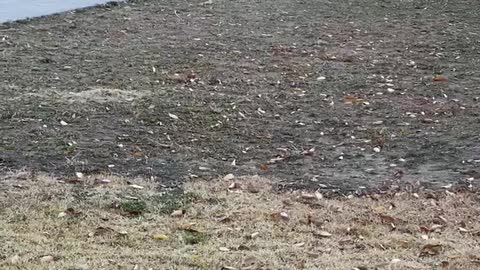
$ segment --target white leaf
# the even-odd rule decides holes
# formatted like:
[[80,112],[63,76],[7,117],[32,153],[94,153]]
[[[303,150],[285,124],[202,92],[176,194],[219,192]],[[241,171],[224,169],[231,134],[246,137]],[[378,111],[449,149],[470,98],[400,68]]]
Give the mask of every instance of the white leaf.
[[134,189],[137,189],[140,190],[145,188],[142,186],[137,185],[133,184],[128,186]]
[[332,234],[326,231],[318,231],[320,232],[316,232],[317,237],[318,236],[325,237],[331,237],[332,235]]
[[179,217],[183,216],[183,210],[176,210],[172,212],[171,215],[173,217]]
[[228,181],[232,180],[236,177],[232,174],[228,174],[224,176],[223,179],[223,180]]
[[168,113],[169,117],[175,120],[178,120],[180,118],[174,114],[169,113],[169,115]]

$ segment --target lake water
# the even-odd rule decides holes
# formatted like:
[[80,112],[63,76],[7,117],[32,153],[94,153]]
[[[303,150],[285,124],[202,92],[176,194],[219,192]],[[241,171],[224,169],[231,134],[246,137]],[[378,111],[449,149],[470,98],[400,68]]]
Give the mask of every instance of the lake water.
[[81,8],[109,2],[109,0],[0,0],[0,23],[3,22],[40,16]]

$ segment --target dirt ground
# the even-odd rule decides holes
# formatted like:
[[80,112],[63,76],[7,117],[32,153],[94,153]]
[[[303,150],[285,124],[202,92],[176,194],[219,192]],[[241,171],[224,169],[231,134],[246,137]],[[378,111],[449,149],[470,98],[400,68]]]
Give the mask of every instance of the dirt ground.
[[318,193],[290,192],[278,193],[272,192],[272,182],[262,177],[230,177],[224,180],[196,180],[186,182],[182,193],[159,192],[157,182],[148,179],[95,175],[85,176],[74,184],[47,175],[19,172],[0,177],[0,269],[58,269],[81,270],[105,269],[146,270],[150,269],[245,270],[312,270],[316,269],[337,270],[474,270],[480,268],[480,225],[478,218],[480,211],[478,194],[472,193],[439,192],[397,193],[359,197],[324,199]]
[[210,179],[230,173],[237,175],[260,175],[278,180],[280,188],[320,188],[326,191],[359,192],[365,187],[384,189],[406,184],[436,186],[450,184],[475,185],[480,177],[480,48],[480,2],[475,0],[439,1],[376,1],[370,0],[330,1],[271,0],[257,1],[191,1],[136,1],[0,25],[0,168],[6,171],[24,168],[51,173],[69,178],[79,171],[86,175],[108,173],[118,175],[151,177],[165,186],[175,186],[187,179]]

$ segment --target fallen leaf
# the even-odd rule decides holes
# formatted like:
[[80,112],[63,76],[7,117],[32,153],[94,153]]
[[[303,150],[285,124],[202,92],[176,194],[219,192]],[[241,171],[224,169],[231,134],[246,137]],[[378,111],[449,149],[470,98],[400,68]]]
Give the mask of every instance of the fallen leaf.
[[431,256],[438,255],[442,250],[443,246],[440,244],[428,244],[424,246],[421,251],[420,256]]
[[187,224],[182,224],[178,226],[178,229],[189,232],[195,233],[204,234],[205,232],[199,229],[194,227],[195,225],[196,227],[196,223],[189,223]]
[[156,234],[151,237],[155,240],[163,241],[161,240],[168,240],[169,237],[167,235],[163,234]]
[[286,206],[292,206],[293,204],[293,202],[289,199],[286,199],[282,200],[282,203]]
[[401,261],[402,260],[398,259],[395,258],[391,260],[390,264],[395,264],[401,262]]
[[266,164],[262,164],[259,166],[262,171],[267,172],[269,171],[269,166]]
[[285,220],[289,220],[290,219],[289,215],[285,212],[281,212],[280,215],[281,218]]
[[12,264],[16,264],[20,262],[20,257],[19,255],[15,255],[9,258],[9,262]]
[[133,184],[132,184],[128,186],[134,189],[137,189],[140,190],[145,188],[142,186],[137,185]]
[[384,224],[395,224],[395,218],[392,217],[387,215],[380,214],[381,222]]
[[360,98],[352,95],[347,95],[343,97],[343,100],[345,104],[357,104],[363,101],[364,100]]
[[276,157],[271,159],[266,163],[270,164],[274,164],[278,162],[282,161],[286,158],[282,157]]
[[332,235],[332,234],[326,231],[322,231],[324,230],[315,232],[314,233],[315,236],[326,237],[324,238],[328,237],[331,237]]
[[302,199],[308,199],[306,200],[316,199],[316,195],[315,194],[307,193],[302,193],[301,196]]
[[50,255],[45,255],[47,256],[43,256],[40,258],[40,262],[45,263],[49,262],[53,262],[55,259],[54,257]]
[[436,75],[433,77],[433,81],[448,81],[447,77],[443,75]]
[[228,181],[232,180],[236,177],[232,174],[228,174],[224,176],[223,179],[223,180]]
[[229,185],[228,189],[236,189],[240,188],[240,184],[235,182],[233,182]]
[[271,214],[271,218],[276,221],[281,220],[289,220],[290,217],[289,216],[286,212],[279,212]]
[[176,210],[172,212],[170,216],[173,217],[179,217],[183,216],[184,212],[183,214],[183,210]]
[[114,230],[113,229],[108,227],[103,227],[101,226],[96,228],[94,234],[93,232],[91,236],[96,236],[105,235],[103,234],[114,232]]
[[253,183],[248,183],[247,186],[247,191],[251,193],[258,193],[260,192],[259,188],[254,185]]
[[175,120],[178,120],[180,118],[178,116],[174,114],[168,113],[169,117]]

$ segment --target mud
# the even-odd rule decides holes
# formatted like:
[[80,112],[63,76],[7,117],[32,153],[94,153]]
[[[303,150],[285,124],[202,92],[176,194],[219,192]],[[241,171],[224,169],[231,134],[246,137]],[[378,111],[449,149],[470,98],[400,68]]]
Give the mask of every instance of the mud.
[[345,191],[415,183],[437,187],[451,183],[476,184],[480,176],[480,2],[472,0],[446,1],[324,1],[298,1],[286,0],[240,1],[215,0],[211,1],[135,1],[0,25],[0,166],[5,170],[28,168],[68,176],[78,172],[152,176],[167,187],[192,178],[212,178],[231,173],[238,175],[259,174],[278,179],[280,187],[338,189]]

